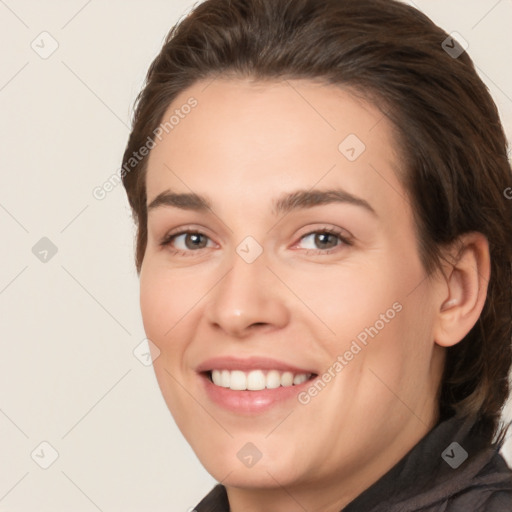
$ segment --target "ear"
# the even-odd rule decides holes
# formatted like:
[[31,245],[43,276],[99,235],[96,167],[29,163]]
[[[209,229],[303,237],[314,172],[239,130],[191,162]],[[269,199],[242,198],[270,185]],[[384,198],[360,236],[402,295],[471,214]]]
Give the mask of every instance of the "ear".
[[444,347],[452,346],[462,340],[477,322],[483,309],[487,295],[488,284],[490,276],[490,259],[488,241],[483,234],[476,232],[463,234],[450,248],[448,256],[452,263],[446,266],[440,289],[439,299],[436,305],[437,311],[437,317],[434,327],[434,339],[437,344]]

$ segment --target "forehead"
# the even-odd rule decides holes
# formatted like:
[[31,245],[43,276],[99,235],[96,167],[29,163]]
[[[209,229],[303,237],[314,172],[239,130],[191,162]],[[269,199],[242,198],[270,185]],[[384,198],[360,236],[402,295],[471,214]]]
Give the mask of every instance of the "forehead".
[[[393,127],[387,117],[378,107],[339,87],[301,80],[285,80],[277,82],[253,82],[249,80],[217,78],[196,83],[176,97],[163,116],[162,125],[174,116],[172,127],[163,131],[161,139],[150,153],[146,183],[148,202],[168,187],[183,192],[194,191],[212,197],[236,199],[240,207],[247,207],[280,192],[302,188],[341,186],[346,190],[384,207],[386,203],[404,199],[404,193],[395,173],[400,164]],[[184,109],[192,97],[196,106]]]

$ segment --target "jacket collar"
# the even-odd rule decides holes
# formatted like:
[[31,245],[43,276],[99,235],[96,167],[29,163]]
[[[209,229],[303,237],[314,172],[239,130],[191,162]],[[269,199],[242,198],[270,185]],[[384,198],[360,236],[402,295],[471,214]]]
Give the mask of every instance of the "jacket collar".
[[[426,509],[445,502],[462,491],[484,485],[488,491],[493,490],[512,489],[511,473],[499,453],[500,445],[489,446],[489,440],[478,433],[478,426],[475,418],[454,416],[449,419],[440,422],[413,447],[400,461],[376,482],[343,509],[343,512],[405,512]],[[489,469],[486,477],[486,465]]]

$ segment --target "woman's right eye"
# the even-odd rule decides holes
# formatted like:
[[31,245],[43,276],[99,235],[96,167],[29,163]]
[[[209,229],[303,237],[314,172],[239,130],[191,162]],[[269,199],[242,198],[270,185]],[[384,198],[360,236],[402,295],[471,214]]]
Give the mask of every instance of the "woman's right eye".
[[213,243],[209,245],[207,244],[212,241],[203,233],[196,231],[183,231],[176,233],[171,233],[164,238],[160,244],[162,246],[170,247],[171,252],[182,255],[190,255],[190,253],[196,252],[200,249],[211,247]]

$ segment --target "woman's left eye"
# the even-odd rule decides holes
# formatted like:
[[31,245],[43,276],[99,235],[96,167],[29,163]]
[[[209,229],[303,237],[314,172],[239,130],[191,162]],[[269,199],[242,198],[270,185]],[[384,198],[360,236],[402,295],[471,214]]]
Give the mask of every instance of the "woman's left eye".
[[320,230],[309,233],[301,237],[300,241],[304,243],[305,247],[304,248],[309,251],[312,250],[315,252],[320,253],[330,252],[330,250],[342,245],[351,245],[350,241],[342,235],[342,233],[336,230],[328,230]]

